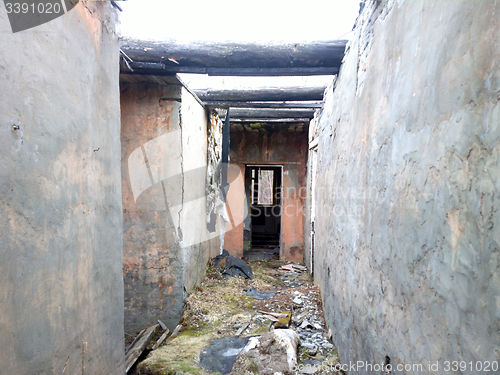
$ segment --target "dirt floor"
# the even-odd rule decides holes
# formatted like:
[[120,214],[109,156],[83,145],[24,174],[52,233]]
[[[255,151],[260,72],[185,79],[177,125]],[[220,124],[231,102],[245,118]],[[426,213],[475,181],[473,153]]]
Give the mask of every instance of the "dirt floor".
[[[327,339],[319,288],[313,282],[307,271],[292,272],[279,269],[285,265],[291,266],[289,262],[273,261],[250,261],[249,264],[254,274],[253,280],[236,277],[223,279],[221,275],[213,266],[209,267],[204,281],[188,296],[180,323],[183,327],[176,336],[172,336],[159,348],[151,353],[136,367],[136,373],[140,375],[181,374],[214,374],[200,366],[200,353],[215,339],[234,336],[247,337],[264,335],[280,323],[270,315],[264,313],[291,313],[290,328],[296,331],[300,339],[297,358],[298,364],[294,371],[274,371],[281,374],[294,373],[320,374],[339,373],[329,370],[339,362],[335,346]],[[240,355],[230,374],[267,373],[260,362],[249,357]],[[252,287],[260,291],[276,292],[275,296],[268,299],[255,299],[244,292]],[[279,358],[275,356],[268,361],[275,361]]]

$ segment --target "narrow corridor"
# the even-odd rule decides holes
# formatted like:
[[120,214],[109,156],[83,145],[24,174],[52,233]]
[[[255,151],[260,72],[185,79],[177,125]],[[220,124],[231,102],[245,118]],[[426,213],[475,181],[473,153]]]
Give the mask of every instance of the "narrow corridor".
[[[233,277],[224,279],[213,265],[208,269],[206,277],[186,299],[185,307],[179,323],[181,327],[177,335],[169,337],[166,343],[133,368],[129,373],[141,375],[190,374],[208,375],[214,372],[243,375],[250,373],[272,375],[278,372],[290,374],[286,350],[277,342],[270,343],[268,347],[272,354],[272,358],[260,351],[251,351],[248,355],[238,356],[234,353],[229,360],[223,354],[246,345],[249,339],[272,335],[280,314],[292,314],[276,330],[292,330],[300,340],[293,373],[302,374],[320,373],[325,374],[340,373],[334,368],[341,369],[337,353],[331,341],[324,320],[319,288],[315,286],[305,267],[292,263],[274,260],[248,262],[254,273],[253,280]],[[215,350],[210,347],[224,338],[233,339]],[[256,290],[263,292],[271,292],[271,296],[251,294]],[[243,340],[234,347],[234,343],[238,336]],[[201,354],[210,349],[209,358]],[[257,299],[265,297],[269,299]]]

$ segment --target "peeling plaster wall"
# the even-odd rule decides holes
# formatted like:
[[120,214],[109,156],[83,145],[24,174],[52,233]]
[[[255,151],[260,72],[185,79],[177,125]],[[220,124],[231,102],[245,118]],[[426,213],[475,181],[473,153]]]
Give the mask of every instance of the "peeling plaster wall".
[[[207,218],[208,225],[212,230],[215,225],[215,218],[217,217],[217,213],[224,207],[224,203],[221,198],[222,172],[222,151],[223,129],[223,123],[215,110],[210,113],[210,120],[207,131],[208,144],[206,186],[206,192],[207,214],[209,215]],[[221,234],[222,238],[224,235],[222,232]]]
[[[315,276],[322,289],[326,319],[343,362],[356,361],[383,363],[387,356],[394,367],[393,374],[406,373],[395,368],[399,364],[423,364],[425,373],[444,374],[444,361],[490,361],[500,359],[500,252],[500,214],[498,210],[500,185],[500,29],[499,25],[500,1],[430,2],[426,1],[370,2],[366,4],[349,46],[334,92],[329,90],[324,110],[318,122],[318,161],[315,192],[317,198]],[[439,371],[429,370],[429,364],[439,361]],[[361,369],[350,373],[373,373]],[[476,374],[469,369],[458,374]]]
[[[241,131],[240,125],[232,126],[230,141],[230,162],[235,170],[239,168],[244,177],[246,163],[283,163],[283,185],[281,258],[286,260],[303,262],[304,248],[303,230],[304,224],[304,206],[306,194],[306,166],[307,144],[307,126],[292,124],[291,125],[268,125],[275,130],[268,131],[263,127],[259,129],[255,128],[251,131]],[[244,184],[235,184],[230,187],[228,200],[231,206],[231,211],[236,211],[239,225],[232,228],[228,228],[225,237],[225,248],[233,255],[241,257],[243,253],[243,236],[244,226],[243,221],[245,213],[245,193]],[[275,129],[281,126],[281,131]]]
[[207,150],[207,117],[204,109],[187,90],[180,85],[152,85],[121,83],[122,122],[122,170],[124,233],[125,331],[133,334],[155,323],[157,319],[162,319],[172,331],[178,322],[187,292],[203,277],[207,260],[219,253],[220,241],[218,234],[213,235],[207,231],[206,188]]
[[108,3],[81,2],[69,13],[35,28],[12,34],[3,1],[0,5],[0,169],[0,332],[0,373],[8,374],[124,374],[122,246],[122,212],[120,174],[120,126],[118,69],[117,11]]
[[209,124],[206,111],[185,88],[183,88],[181,113],[182,123],[184,190],[184,195],[181,225],[183,229],[184,265],[184,286],[188,292],[204,278],[208,260],[220,253],[220,232],[221,220],[218,216],[216,220],[218,224],[215,232],[211,233],[207,230],[207,226],[209,215],[207,211],[206,184],[206,176],[208,165],[208,139],[207,132]]

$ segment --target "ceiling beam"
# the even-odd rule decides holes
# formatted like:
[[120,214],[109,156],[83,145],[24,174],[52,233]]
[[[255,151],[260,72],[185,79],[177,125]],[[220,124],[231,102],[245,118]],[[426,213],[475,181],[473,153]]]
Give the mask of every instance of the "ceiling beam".
[[321,108],[324,102],[320,101],[270,101],[266,102],[246,101],[207,101],[203,104],[210,107],[225,108],[229,107],[234,108],[290,108],[288,109],[297,108]]
[[309,118],[285,118],[281,119],[271,118],[253,118],[255,119],[247,118],[230,118],[230,122],[233,123],[298,123],[309,124],[310,120]]
[[230,108],[229,112],[231,121],[233,118],[238,119],[243,119],[247,118],[254,119],[259,118],[274,119],[293,118],[291,119],[300,118],[304,118],[311,119],[314,117],[315,109],[273,109],[265,108],[267,109],[249,108],[235,108],[237,109]]
[[205,67],[183,66],[168,66],[162,63],[138,62],[128,62],[129,69],[122,69],[121,73],[128,74],[155,75],[174,75],[178,73],[207,74],[210,76],[302,76],[325,75],[338,75],[339,67],[323,67],[275,68],[215,68]]
[[252,89],[248,88],[228,90],[213,89],[197,90],[192,90],[203,102],[224,101],[228,102],[233,101],[239,102],[244,101],[319,101],[323,100],[323,96],[326,86],[303,87],[277,87]]
[[292,68],[207,68],[207,74],[211,76],[302,76],[325,75],[336,75],[339,71],[339,67],[294,67]]
[[[221,75],[235,75],[238,70],[226,70],[239,68],[239,74],[261,75],[270,74],[274,68],[315,68],[308,73],[312,75],[316,68],[339,68],[343,58],[347,40],[320,41],[303,43],[240,43],[228,42],[222,43],[193,41],[184,43],[177,41],[148,41],[129,38],[121,38],[120,43],[120,50],[134,63],[158,63],[164,66],[165,71],[178,72],[188,72],[182,69],[217,68],[210,73],[206,70],[202,73]],[[287,75],[298,75],[300,70],[295,71],[291,69]],[[323,74],[322,70],[318,69],[316,74]],[[137,65],[137,69],[145,69],[146,65],[141,68]]]

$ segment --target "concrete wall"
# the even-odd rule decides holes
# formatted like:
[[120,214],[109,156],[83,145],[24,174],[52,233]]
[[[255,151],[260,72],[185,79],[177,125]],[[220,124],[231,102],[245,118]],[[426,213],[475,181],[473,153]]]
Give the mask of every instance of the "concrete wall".
[[245,219],[248,215],[248,206],[246,203],[245,186],[245,182],[244,178],[245,174],[245,165],[231,163],[228,167],[228,180],[230,183],[230,187],[226,199],[226,204],[228,215],[230,218],[226,225],[226,231],[224,237],[224,247],[232,256],[243,257],[244,239],[244,223]]
[[107,2],[99,3],[81,2],[69,13],[36,28],[12,34],[3,1],[0,6],[0,70],[1,83],[0,104],[0,327],[0,372],[4,374],[124,374],[122,247],[122,214],[120,172],[120,125],[118,71],[118,44],[115,29],[117,11]]
[[[425,373],[445,374],[445,361],[490,361],[500,358],[500,251],[500,213],[498,209],[500,196],[500,29],[498,25],[499,1],[456,1],[450,2],[392,1],[367,3],[344,61],[334,92],[329,91],[326,104],[318,125],[318,160],[315,191],[317,197],[315,273],[322,290],[326,318],[343,361],[367,361],[371,363],[423,364]],[[477,374],[469,368],[454,373]],[[439,361],[439,371],[428,368]],[[395,368],[392,374],[420,372],[399,371]],[[367,373],[362,369],[350,373]]]
[[[259,129],[255,127],[250,131],[243,129],[242,125],[236,125],[231,128],[230,147],[230,162],[236,172],[239,168],[244,177],[245,165],[255,163],[283,165],[283,171],[282,236],[280,257],[284,260],[297,261],[302,262],[304,253],[303,226],[304,212],[304,204],[306,193],[307,126],[300,124],[293,124],[289,125],[268,125],[269,129],[264,126]],[[244,224],[237,220],[240,224],[230,231],[226,231],[224,248],[228,250],[231,254],[239,257],[243,256],[243,236]],[[231,206],[231,211],[236,211],[239,219],[245,212],[245,191],[244,184],[232,184],[229,193],[228,202]]]
[[121,83],[122,124],[122,171],[124,238],[125,330],[128,334],[133,334],[155,323],[159,318],[172,330],[178,322],[186,293],[203,277],[207,260],[219,253],[220,241],[218,234],[212,235],[207,231],[206,186],[207,152],[207,117],[204,109],[187,90],[180,85],[133,84]]

